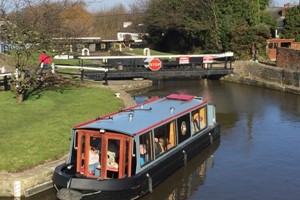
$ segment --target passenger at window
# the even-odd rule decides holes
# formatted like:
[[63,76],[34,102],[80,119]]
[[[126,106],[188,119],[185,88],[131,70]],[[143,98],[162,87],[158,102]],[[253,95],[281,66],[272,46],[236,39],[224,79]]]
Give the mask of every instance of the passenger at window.
[[[155,155],[157,156],[164,152],[165,150],[162,144],[158,138],[156,138],[154,139],[155,145]],[[162,139],[161,137],[160,139]]]
[[206,128],[205,127],[206,125],[204,121],[203,117],[200,117],[200,129]]
[[100,166],[99,157],[99,152],[96,147],[92,146],[89,152],[89,171],[94,174],[94,175],[99,177],[100,173],[100,169],[99,171]]
[[148,160],[148,158],[147,154],[146,145],[144,144],[140,144],[140,164],[141,166],[145,164]]
[[160,138],[159,140],[162,145],[164,149],[164,151],[166,151],[172,148],[173,146],[169,141],[169,139],[167,138]]

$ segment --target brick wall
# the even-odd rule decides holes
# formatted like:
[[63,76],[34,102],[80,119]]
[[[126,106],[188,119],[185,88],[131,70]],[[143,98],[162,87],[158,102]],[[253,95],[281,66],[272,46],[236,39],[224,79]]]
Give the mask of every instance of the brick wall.
[[294,70],[300,70],[300,50],[294,49],[282,48],[278,48],[277,51],[277,58],[276,63],[277,67]]

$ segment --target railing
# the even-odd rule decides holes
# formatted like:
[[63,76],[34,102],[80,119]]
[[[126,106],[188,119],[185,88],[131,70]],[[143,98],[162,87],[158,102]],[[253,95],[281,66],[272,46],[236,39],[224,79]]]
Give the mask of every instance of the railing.
[[184,55],[157,55],[149,56],[151,55],[137,56],[83,56],[79,57],[82,66],[83,60],[99,60],[102,67],[118,67],[123,70],[129,69],[131,67],[135,69],[137,68],[144,69],[148,68],[151,60],[154,59],[160,59],[162,66],[162,70],[167,70],[169,66],[171,68],[177,67],[200,66],[203,68],[208,68],[213,66],[221,66],[221,64],[224,64],[223,67],[228,69],[228,62],[230,63],[229,68],[231,68],[231,64],[233,55],[233,52],[225,52],[227,53],[213,54],[206,54]]
[[57,73],[54,71],[58,68],[65,69],[79,69],[80,71],[80,79],[82,83],[84,79],[84,72],[85,70],[98,71],[104,72],[104,77],[105,83],[103,84],[107,85],[108,84],[107,82],[107,78],[108,68],[98,67],[92,67],[76,66],[59,65],[56,65],[53,63],[52,62],[51,69],[52,74]]
[[[135,75],[148,77],[157,75],[166,76],[166,73],[170,72],[169,77],[175,75],[177,71],[179,76],[185,72],[184,77],[188,74],[193,75],[211,75],[210,72],[200,71],[206,69],[213,68],[213,64],[217,68],[221,68],[226,72],[212,71],[212,75],[214,72],[217,75],[227,74],[228,68],[228,61],[230,65],[229,70],[231,68],[233,52],[228,52],[220,54],[210,54],[188,55],[180,55],[140,56],[93,56],[79,57],[81,62],[80,66],[56,65],[53,62],[50,68],[52,74],[57,73],[57,69],[76,69],[80,70],[80,79],[83,83],[85,74],[86,76],[92,75],[90,71],[103,72],[101,75],[107,86],[108,72],[110,73],[111,78],[127,78]],[[151,71],[149,68],[150,61],[155,58],[163,59],[161,69],[157,71]],[[4,90],[9,89],[8,81],[8,77],[14,75],[18,80],[19,74],[17,69],[15,73],[1,73],[0,76],[4,77],[3,80]],[[101,60],[103,64],[99,67],[91,67],[83,66],[83,60]],[[58,72],[64,74],[70,74],[74,75],[74,73]]]

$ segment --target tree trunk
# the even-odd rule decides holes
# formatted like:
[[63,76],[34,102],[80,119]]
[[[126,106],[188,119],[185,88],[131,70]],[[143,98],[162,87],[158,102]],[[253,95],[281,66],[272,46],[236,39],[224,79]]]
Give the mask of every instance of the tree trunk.
[[18,93],[16,97],[16,102],[20,104],[21,103],[24,101],[24,94],[22,93]]

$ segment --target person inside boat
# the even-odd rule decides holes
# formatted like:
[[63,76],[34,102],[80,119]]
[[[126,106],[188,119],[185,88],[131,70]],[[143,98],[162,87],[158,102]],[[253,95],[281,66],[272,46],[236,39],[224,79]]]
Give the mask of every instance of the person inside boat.
[[100,166],[99,157],[99,153],[98,149],[94,146],[91,146],[91,148],[89,152],[89,171],[95,175],[95,176],[99,176],[100,174],[100,169],[99,171]]
[[140,164],[141,166],[145,164],[148,160],[147,155],[146,145],[144,144],[140,144]]
[[206,128],[204,127],[206,126],[203,118],[203,117],[200,117],[200,129]]
[[157,156],[161,154],[165,151],[163,146],[161,142],[161,139],[163,138],[157,139],[159,138],[155,138],[154,142],[155,140],[155,155]]

